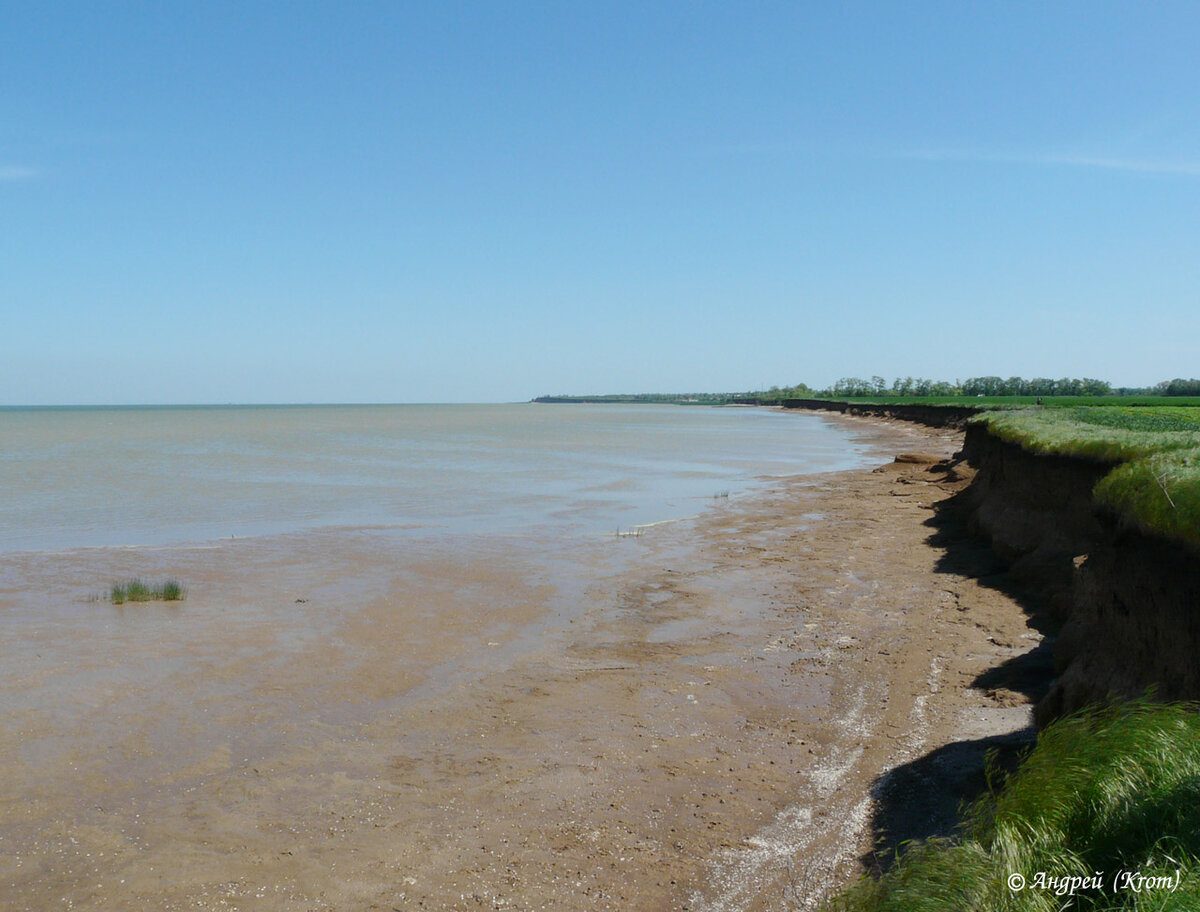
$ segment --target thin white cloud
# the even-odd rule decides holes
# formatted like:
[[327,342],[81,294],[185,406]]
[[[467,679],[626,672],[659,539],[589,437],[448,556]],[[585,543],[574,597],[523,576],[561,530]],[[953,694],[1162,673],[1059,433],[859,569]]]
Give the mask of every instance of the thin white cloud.
[[1054,153],[1005,153],[952,149],[938,149],[905,153],[901,157],[925,161],[949,161],[1075,167],[1141,173],[1200,177],[1200,162],[1126,158]]
[[39,169],[28,167],[8,165],[0,165],[0,182],[14,182],[36,179],[42,173]]
[[1063,156],[1045,158],[1047,164],[1056,164],[1147,173],[1174,175],[1200,176],[1200,162],[1176,162],[1152,160],[1118,159],[1082,156]]

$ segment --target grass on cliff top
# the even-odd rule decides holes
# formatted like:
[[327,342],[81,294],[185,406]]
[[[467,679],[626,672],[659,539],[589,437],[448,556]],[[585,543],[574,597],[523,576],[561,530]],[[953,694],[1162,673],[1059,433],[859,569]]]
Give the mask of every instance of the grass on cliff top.
[[138,577],[126,581],[113,584],[109,593],[112,604],[123,604],[127,602],[166,601],[178,601],[186,598],[186,591],[177,579],[170,578],[159,584],[148,585]]
[[986,424],[992,434],[1034,453],[1059,455],[1117,464],[1097,485],[1093,493],[1096,502],[1139,529],[1200,547],[1200,410],[1188,407],[1124,408],[1081,407],[1069,409],[1030,409],[1007,412],[990,412],[972,419]]
[[[866,878],[828,904],[827,912],[1177,912],[1200,909],[1200,718],[1194,705],[1139,702],[1092,710],[1054,723],[1040,733],[1037,746],[1003,786],[971,807],[960,837],[911,847],[881,880]],[[1122,881],[1122,872],[1163,880],[1155,882]],[[1071,884],[1049,878],[1088,878]]]
[[1200,409],[1185,407],[1085,407],[1034,409],[986,413],[973,419],[985,422],[994,435],[1035,453],[1060,455],[1106,462],[1123,462],[1173,450],[1200,448]]
[[1093,492],[1096,501],[1141,529],[1200,548],[1200,448],[1166,452],[1120,465],[1099,482]]

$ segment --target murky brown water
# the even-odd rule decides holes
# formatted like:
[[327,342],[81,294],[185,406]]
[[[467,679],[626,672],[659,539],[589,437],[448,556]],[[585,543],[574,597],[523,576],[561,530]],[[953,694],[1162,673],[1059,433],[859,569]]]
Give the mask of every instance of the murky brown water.
[[163,545],[336,527],[383,526],[408,529],[420,537],[441,533],[606,531],[698,513],[715,494],[743,491],[758,476],[834,470],[862,464],[862,451],[845,433],[817,418],[762,409],[517,404],[507,405],[76,409],[0,409],[0,552],[94,546]]

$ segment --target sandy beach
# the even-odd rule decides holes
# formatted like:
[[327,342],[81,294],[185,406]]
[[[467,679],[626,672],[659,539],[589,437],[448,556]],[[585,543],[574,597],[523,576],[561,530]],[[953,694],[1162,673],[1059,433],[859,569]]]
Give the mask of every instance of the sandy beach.
[[[966,481],[931,464],[956,452],[961,435],[896,423],[832,417],[871,444],[879,469],[780,479],[762,493],[715,501],[699,518],[652,527],[642,535],[516,559],[502,541],[455,555],[371,528],[228,542],[213,547],[78,551],[68,572],[45,556],[9,557],[0,569],[0,594],[27,605],[37,592],[71,607],[30,627],[4,646],[4,743],[0,748],[0,909],[257,910],[556,909],[589,910],[787,910],[807,908],[866,869],[877,843],[945,832],[984,752],[1029,727],[1031,704],[1011,671],[1042,639],[993,577],[991,557],[936,507]],[[90,580],[161,570],[187,579],[190,598],[179,606],[88,603]],[[895,463],[900,452],[929,457]]]

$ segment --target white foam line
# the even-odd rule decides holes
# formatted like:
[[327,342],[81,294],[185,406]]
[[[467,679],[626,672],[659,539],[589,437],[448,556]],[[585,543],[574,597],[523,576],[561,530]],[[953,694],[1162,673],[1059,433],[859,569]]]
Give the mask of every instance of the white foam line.
[[631,526],[632,529],[647,529],[663,525],[671,524],[683,521],[683,517],[678,518],[666,519],[648,523],[644,523]]
[[[721,885],[717,894],[710,902],[698,893],[692,895],[689,907],[700,912],[740,912],[762,895],[769,881],[777,879],[782,866],[806,849],[821,832],[814,823],[814,813],[811,807],[797,803],[784,808],[769,825],[745,840],[745,847],[724,850],[718,857],[712,879]],[[832,855],[821,859],[810,858],[810,868],[832,870],[848,855],[854,853],[858,838],[868,822],[873,799],[867,795],[831,827],[831,831],[842,834]],[[809,778],[822,798],[831,795],[862,756],[864,749],[860,743],[849,749],[833,746],[825,763],[809,773]],[[845,737],[864,737],[865,693],[859,689],[848,711],[837,723]],[[798,897],[806,908],[812,907],[821,896]]]

